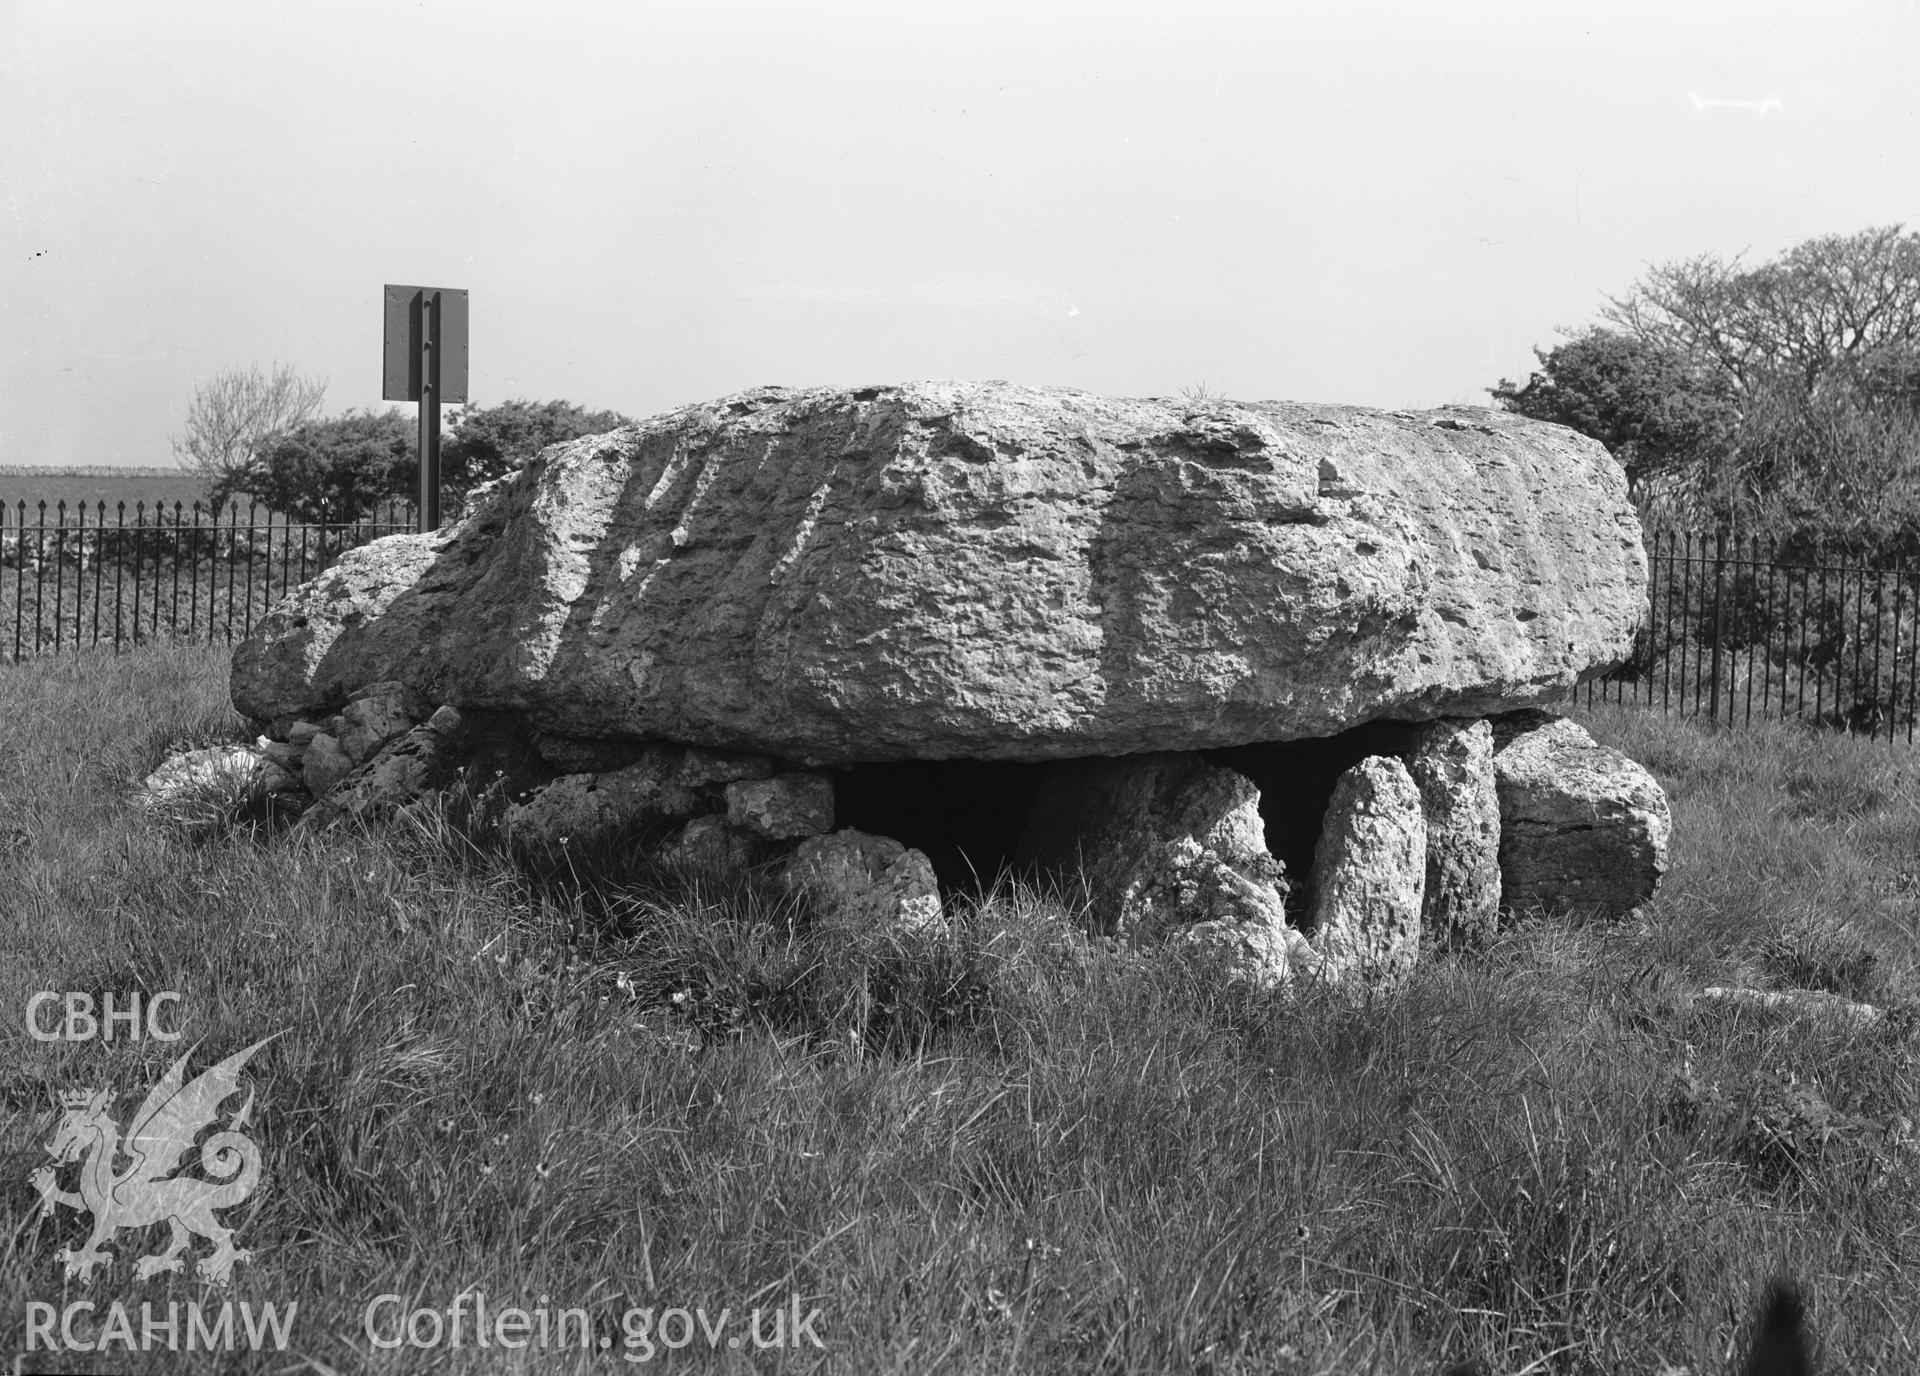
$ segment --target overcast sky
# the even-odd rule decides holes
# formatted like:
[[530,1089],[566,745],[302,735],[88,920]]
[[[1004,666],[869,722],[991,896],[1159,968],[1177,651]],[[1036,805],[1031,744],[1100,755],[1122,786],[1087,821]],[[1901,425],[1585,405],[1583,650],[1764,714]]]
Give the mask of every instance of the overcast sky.
[[284,360],[327,380],[329,410],[380,405],[380,288],[389,281],[470,289],[474,400],[562,398],[643,415],[761,383],[858,385],[923,378],[1000,378],[1126,395],[1170,395],[1203,382],[1227,396],[1407,406],[1476,402],[1654,262],[1711,251],[1768,257],[1811,235],[1920,219],[1920,20],[1912,0],[1739,3],[1228,3],[552,3],[0,3],[0,464],[166,463],[195,383],[231,366]]

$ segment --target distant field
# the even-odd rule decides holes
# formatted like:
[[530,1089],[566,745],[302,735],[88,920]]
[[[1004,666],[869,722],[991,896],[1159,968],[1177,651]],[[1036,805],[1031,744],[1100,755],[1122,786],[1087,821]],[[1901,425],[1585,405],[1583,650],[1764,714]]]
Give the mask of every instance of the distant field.
[[[118,504],[126,503],[128,523],[135,521],[137,504],[144,504],[148,519],[158,506],[171,516],[176,502],[189,514],[195,502],[208,502],[208,486],[202,478],[175,468],[151,467],[57,467],[0,465],[0,507],[4,508],[3,528],[24,524],[29,530],[39,521],[38,503],[47,502],[47,524],[54,525],[58,502],[66,502],[68,525],[77,522],[76,506],[86,505],[88,526],[98,519],[98,505],[105,503],[107,524],[115,523]],[[405,503],[390,503],[382,507],[377,519],[391,524],[411,521],[411,506]],[[243,493],[238,519],[244,524],[249,514]],[[271,514],[261,509],[256,516],[266,522]],[[286,521],[286,515],[272,512],[271,520]],[[25,503],[24,522],[19,508]]]
[[38,502],[46,501],[50,515],[58,502],[65,501],[70,509],[83,502],[91,509],[104,501],[110,517],[119,502],[126,502],[130,514],[136,503],[145,503],[150,512],[157,503],[169,509],[177,502],[190,509],[194,501],[206,502],[208,493],[204,479],[178,469],[151,467],[95,467],[63,468],[0,466],[0,503],[7,507],[9,525],[18,518],[18,504],[26,503],[28,525],[36,519]]

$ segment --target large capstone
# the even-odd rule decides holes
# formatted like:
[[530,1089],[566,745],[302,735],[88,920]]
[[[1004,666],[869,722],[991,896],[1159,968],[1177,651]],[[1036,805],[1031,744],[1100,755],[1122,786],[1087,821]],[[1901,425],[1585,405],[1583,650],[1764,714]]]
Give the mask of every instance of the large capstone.
[[367,683],[402,682],[418,701],[521,713],[556,740],[651,740],[759,752],[808,766],[922,759],[1045,760],[1327,737],[1366,721],[1502,714],[1559,696],[1581,675],[1624,659],[1645,601],[1646,561],[1621,470],[1600,445],[1565,429],[1474,407],[1419,413],[1273,402],[1131,400],[997,383],[937,382],[851,390],[762,388],[555,448],[475,499],[465,520],[443,533],[392,537],[353,551],[281,601],[234,654],[233,701],[252,719],[324,721]]

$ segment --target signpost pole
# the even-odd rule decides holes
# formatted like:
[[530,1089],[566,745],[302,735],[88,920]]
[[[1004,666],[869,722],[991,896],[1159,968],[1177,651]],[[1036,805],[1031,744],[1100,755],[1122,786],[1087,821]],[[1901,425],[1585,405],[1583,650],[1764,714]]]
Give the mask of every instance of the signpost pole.
[[420,294],[420,369],[418,465],[419,485],[418,522],[420,531],[437,531],[440,525],[440,429],[438,375],[434,351],[438,338],[437,292],[423,290]]
[[468,291],[461,289],[387,284],[384,290],[382,398],[392,401],[415,400],[418,404],[418,496],[416,528],[423,533],[439,529],[441,520],[440,405],[468,402]]

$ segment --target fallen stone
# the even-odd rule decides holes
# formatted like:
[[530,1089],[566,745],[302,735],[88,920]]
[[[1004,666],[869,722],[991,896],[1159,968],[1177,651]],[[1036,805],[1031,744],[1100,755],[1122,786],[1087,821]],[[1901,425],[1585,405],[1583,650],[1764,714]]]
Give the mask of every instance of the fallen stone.
[[728,822],[766,838],[779,840],[816,836],[831,830],[834,818],[832,781],[823,775],[807,773],[787,773],[761,779],[745,779],[725,785]]
[[1292,926],[1267,922],[1214,920],[1197,923],[1181,931],[1180,938],[1212,950],[1226,960],[1231,976],[1265,986],[1281,985],[1295,978],[1312,978],[1322,974],[1325,962],[1304,933]]
[[1000,383],[931,382],[853,391],[760,389],[554,448],[478,497],[455,527],[363,545],[281,600],[233,655],[234,705],[258,720],[329,712],[365,681],[402,679],[431,701],[527,712],[536,728],[575,736],[656,739],[761,753],[812,765],[915,759],[1046,760],[1325,737],[1365,721],[1483,715],[1551,701],[1585,672],[1624,659],[1644,607],[1647,561],[1621,469],[1595,440],[1508,413],[1464,407],[1420,414],[1274,402],[1130,400]]
[[523,802],[510,806],[505,813],[505,830],[515,844],[525,846],[588,845],[627,827],[675,822],[704,812],[707,802],[698,791],[681,786],[675,779],[683,753],[672,746],[649,746],[638,763],[609,773],[568,775],[557,778]]
[[332,735],[322,732],[309,739],[302,756],[302,781],[307,791],[316,799],[323,797],[355,768],[355,762]]
[[804,839],[781,875],[789,889],[805,895],[819,912],[835,923],[872,931],[923,932],[935,929],[943,922],[943,908],[929,857],[892,839],[848,829]]
[[1707,1001],[1795,1014],[1841,1016],[1868,1023],[1878,1021],[1885,1011],[1876,1005],[1852,1001],[1831,992],[1807,989],[1763,990],[1754,988],[1710,986],[1700,992]]
[[1492,730],[1484,720],[1444,719],[1418,728],[1405,762],[1420,795],[1427,836],[1427,867],[1421,921],[1424,938],[1446,949],[1470,950],[1485,944],[1497,931],[1501,892],[1499,853],[1500,812],[1494,772]]
[[724,816],[709,815],[694,818],[662,844],[661,857],[670,861],[693,866],[729,870],[745,869],[759,860],[759,838],[729,824]]
[[1285,903],[1288,887],[1280,865],[1266,850],[1257,788],[1243,776],[1186,753],[1160,752],[1128,757],[1071,761],[1053,765],[1042,780],[1029,825],[1015,853],[1016,864],[1031,865],[1084,902],[1095,931],[1119,935],[1137,944],[1156,944],[1176,934],[1236,950],[1255,962],[1245,973],[1264,982],[1285,979],[1289,966]]
[[256,741],[254,748],[262,757],[297,778],[301,769],[303,752],[286,742],[273,740],[263,736]]
[[303,751],[313,738],[323,731],[321,724],[306,720],[295,720],[288,729],[286,739],[288,744],[297,751]]
[[301,817],[301,827],[322,827],[347,819],[372,820],[410,806],[425,796],[451,788],[460,778],[460,754],[452,736],[423,724],[390,741],[371,758],[348,773]]
[[1350,768],[1335,785],[1312,867],[1312,940],[1328,978],[1372,984],[1388,983],[1405,975],[1417,961],[1427,868],[1428,841],[1420,793],[1405,765],[1395,758],[1371,757]]
[[305,793],[299,778],[291,771],[270,761],[264,760],[253,781],[253,789],[256,794],[286,797]]
[[388,681],[356,691],[352,700],[340,714],[339,744],[346,755],[357,764],[368,761],[389,742],[405,734],[420,722],[411,693],[404,684]]
[[1513,911],[1532,908],[1610,918],[1624,917],[1652,897],[1666,869],[1672,821],[1666,796],[1649,771],[1621,753],[1598,745],[1577,722],[1532,710],[1494,720],[1494,772],[1500,805],[1502,902]]
[[188,751],[166,759],[144,779],[132,805],[155,814],[190,822],[212,821],[251,802],[273,797],[290,798],[301,790],[295,776],[248,745],[229,744]]

